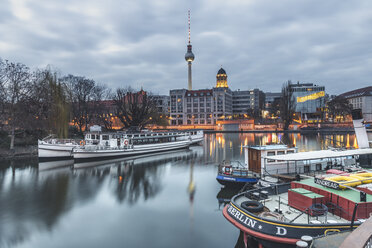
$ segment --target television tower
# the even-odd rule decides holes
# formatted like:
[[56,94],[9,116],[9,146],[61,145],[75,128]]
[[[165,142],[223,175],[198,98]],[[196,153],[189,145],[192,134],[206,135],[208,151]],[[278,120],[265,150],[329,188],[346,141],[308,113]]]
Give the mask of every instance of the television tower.
[[185,55],[185,59],[188,63],[188,90],[192,90],[192,72],[191,68],[192,64],[192,61],[194,61],[194,55],[192,52],[191,38],[190,25],[190,9],[188,12],[188,40],[187,51]]

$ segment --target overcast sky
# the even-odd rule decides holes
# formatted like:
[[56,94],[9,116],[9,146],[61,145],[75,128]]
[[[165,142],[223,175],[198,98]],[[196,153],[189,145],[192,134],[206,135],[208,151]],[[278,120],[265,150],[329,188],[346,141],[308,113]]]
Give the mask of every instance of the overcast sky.
[[130,85],[135,88],[141,87],[154,93],[169,94],[169,89],[180,88],[187,88],[187,64],[184,58],[187,42],[187,11],[191,8],[191,38],[195,60],[193,64],[193,89],[210,88],[216,84],[216,74],[221,65],[227,71],[229,88],[245,90],[257,87],[266,92],[280,91],[281,85],[288,80],[312,83],[324,85],[328,94],[336,94],[362,87],[372,85],[372,1],[308,0],[199,0],[192,1],[162,0],[0,0],[0,57],[15,62],[21,62],[33,69],[51,65],[59,70],[61,75],[70,74],[85,76],[113,88]]

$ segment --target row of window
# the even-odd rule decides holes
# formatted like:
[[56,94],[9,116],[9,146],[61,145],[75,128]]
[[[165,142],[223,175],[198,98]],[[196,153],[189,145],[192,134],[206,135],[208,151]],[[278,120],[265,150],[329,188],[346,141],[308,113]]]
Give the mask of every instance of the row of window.
[[295,92],[302,92],[317,91],[324,91],[325,89],[325,87],[311,87],[309,88],[292,88],[292,91]]

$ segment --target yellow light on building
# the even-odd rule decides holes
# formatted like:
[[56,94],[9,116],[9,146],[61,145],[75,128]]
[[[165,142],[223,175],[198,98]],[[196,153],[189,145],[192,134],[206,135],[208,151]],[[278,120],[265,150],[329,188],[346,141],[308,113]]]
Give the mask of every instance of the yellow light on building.
[[309,100],[314,100],[325,96],[325,92],[323,91],[319,91],[321,92],[317,92],[306,96],[298,97],[297,98],[297,103],[300,103],[305,102]]

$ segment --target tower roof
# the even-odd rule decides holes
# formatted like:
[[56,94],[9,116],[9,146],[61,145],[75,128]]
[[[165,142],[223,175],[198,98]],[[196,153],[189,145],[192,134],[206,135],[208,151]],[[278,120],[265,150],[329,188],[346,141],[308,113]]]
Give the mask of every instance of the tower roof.
[[219,88],[228,88],[227,79],[227,75],[225,70],[221,67],[217,73],[216,79],[217,77],[216,87]]
[[226,74],[225,70],[221,67],[218,72],[217,74]]

